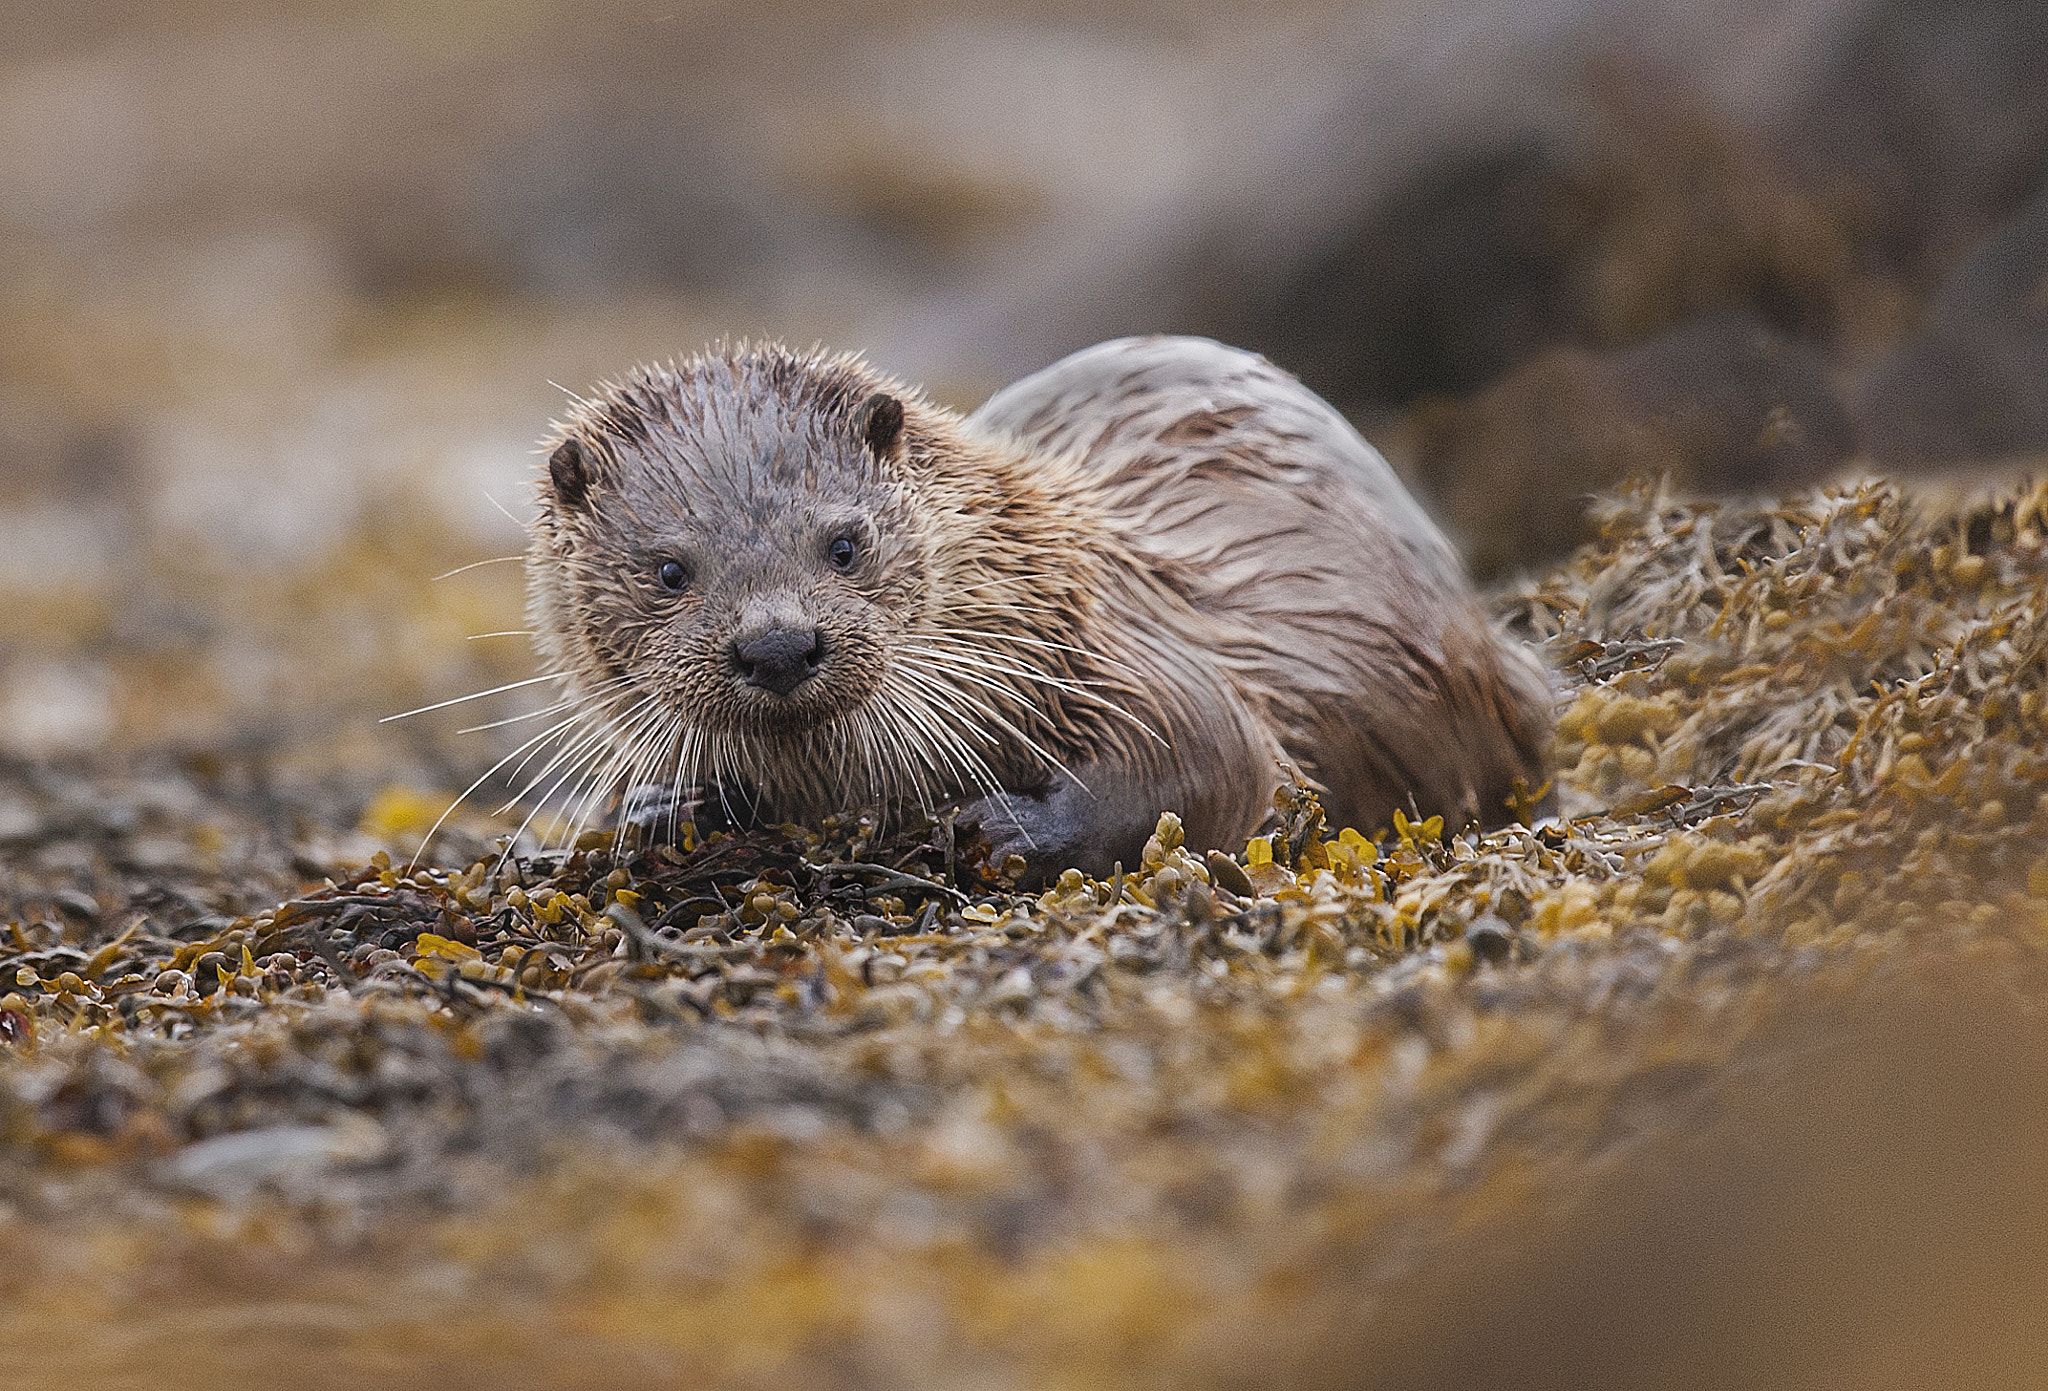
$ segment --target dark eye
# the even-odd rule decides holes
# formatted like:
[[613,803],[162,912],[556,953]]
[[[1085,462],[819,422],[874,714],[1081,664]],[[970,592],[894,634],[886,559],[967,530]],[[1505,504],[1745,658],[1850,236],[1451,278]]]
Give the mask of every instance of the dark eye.
[[663,588],[672,592],[678,592],[686,588],[690,579],[688,568],[679,561],[671,559],[662,563],[657,570],[657,580]]
[[857,551],[855,542],[849,537],[842,536],[832,540],[828,547],[828,558],[834,567],[843,572],[851,569],[856,561]]

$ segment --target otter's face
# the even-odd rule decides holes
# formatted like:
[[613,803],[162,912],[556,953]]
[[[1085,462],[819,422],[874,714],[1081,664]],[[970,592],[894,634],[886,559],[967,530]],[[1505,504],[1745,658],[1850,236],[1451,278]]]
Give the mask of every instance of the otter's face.
[[891,470],[905,449],[905,407],[891,393],[778,374],[775,361],[703,364],[689,375],[643,374],[577,414],[551,455],[532,561],[535,618],[544,650],[592,692],[601,688],[620,728],[614,743],[645,745],[650,758],[699,748],[691,762],[744,761],[747,745],[788,739],[858,711],[884,683],[891,640],[920,605],[925,557],[908,519],[909,498]]

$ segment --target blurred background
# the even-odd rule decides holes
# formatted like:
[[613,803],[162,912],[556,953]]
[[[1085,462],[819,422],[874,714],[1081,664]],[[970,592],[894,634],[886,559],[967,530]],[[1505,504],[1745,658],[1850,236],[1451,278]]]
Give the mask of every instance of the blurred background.
[[378,729],[374,717],[529,673],[523,637],[465,638],[523,627],[516,564],[441,571],[518,551],[535,440],[571,389],[727,334],[854,346],[961,407],[1073,348],[1129,331],[1196,331],[1261,349],[1329,397],[1396,460],[1489,580],[1542,564],[1580,538],[1585,496],[1641,468],[1700,492],[1775,491],[1859,467],[1895,472],[2025,463],[2048,443],[2048,17],[2030,0],[1362,0],[1276,0],[1263,6],[658,0],[246,4],[153,0],[71,7],[11,2],[0,52],[0,750],[34,758],[108,747],[178,749],[442,786],[487,763],[487,740],[450,743],[453,715]]
[[[382,726],[378,717],[529,676],[517,557],[538,439],[571,390],[728,334],[850,346],[960,407],[1072,349],[1124,332],[1201,332],[1264,351],[1328,397],[1395,461],[1489,583],[1540,570],[1583,537],[1587,496],[1646,470],[1698,495],[1768,494],[1863,470],[1928,478],[2048,465],[2048,10],[2040,0],[1275,0],[1260,5],[788,0],[301,0],[258,8],[219,0],[0,1],[0,922],[27,903],[84,927],[129,891],[65,829],[97,815],[134,865],[191,887],[144,905],[170,922],[254,910],[435,813],[512,738],[456,731],[524,708],[518,694]],[[1556,953],[1555,1018],[1500,989],[1534,1059],[1564,1076],[1528,1112],[1588,1143],[1552,1151],[1505,1125],[1499,1182],[1447,1195],[1404,1229],[1357,1215],[1354,1279],[1313,1250],[1259,1296],[1301,1318],[1299,1366],[1269,1362],[1286,1321],[1226,1322],[1190,1355],[1226,1384],[1353,1384],[1359,1367],[1410,1369],[1404,1384],[1905,1386],[2039,1381],[2047,1245],[2038,1169],[2048,1126],[2038,964],[1984,951],[1930,985],[1843,952],[1862,996],[1804,956],[1763,978],[1793,1001],[1767,1046],[1725,1056],[1716,976],[1654,975],[1660,944]],[[93,1338],[140,1368],[193,1344],[266,1351],[256,1320],[186,1318],[183,1277],[163,1276],[159,1332],[125,1312]],[[1482,1036],[1472,1067],[1385,1124],[1485,1141],[1496,1067]],[[9,1249],[7,1298],[38,1338],[87,1325],[27,1297],[68,1287]],[[1047,1308],[1115,1309],[1116,1267]],[[1633,977],[1703,1009],[1685,1033]],[[551,1305],[520,1326],[549,1343],[562,1331]],[[459,1359],[475,1348],[436,1320],[433,1346]]]

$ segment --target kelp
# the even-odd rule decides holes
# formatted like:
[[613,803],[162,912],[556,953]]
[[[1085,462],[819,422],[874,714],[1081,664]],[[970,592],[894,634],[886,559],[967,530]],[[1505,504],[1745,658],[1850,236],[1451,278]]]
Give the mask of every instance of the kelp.
[[[253,1253],[343,1310],[324,1384],[353,1385],[395,1339],[421,1367],[482,1366],[533,1384],[575,1384],[576,1367],[606,1366],[615,1384],[941,1384],[997,1366],[1032,1384],[1195,1384],[1254,1375],[1286,1326],[1305,1348],[1338,1346],[1359,1305],[1395,1290],[1450,1230],[1507,1230],[1655,1135],[1685,1132],[1755,1040],[1817,1001],[1903,979],[1933,958],[1994,982],[2026,982],[2048,940],[2048,489],[2026,485],[1944,502],[1872,481],[1760,508],[1682,503],[1647,488],[1608,501],[1596,544],[1497,600],[1503,623],[1547,652],[1561,686],[1552,817],[1526,788],[1510,825],[1491,832],[1398,813],[1388,827],[1330,827],[1311,787],[1283,783],[1268,830],[1243,847],[1192,847],[1166,814],[1138,863],[1024,894],[945,816],[881,834],[872,817],[663,840],[607,831],[549,855],[504,841],[444,867],[375,856],[276,899],[202,917],[179,905],[15,924],[0,936],[0,1191],[17,1215],[2,1235],[14,1269],[43,1292],[0,1326],[16,1334],[61,1290],[101,1282],[106,1318],[151,1327],[219,1294],[202,1273],[225,1252]],[[395,1298],[407,1270],[458,1271],[429,1310]],[[56,1266],[51,1243],[120,1230],[105,1259]],[[283,1356],[290,1320],[250,1336]],[[187,1379],[243,1365],[215,1349]],[[169,1295],[143,1268],[198,1282]]]

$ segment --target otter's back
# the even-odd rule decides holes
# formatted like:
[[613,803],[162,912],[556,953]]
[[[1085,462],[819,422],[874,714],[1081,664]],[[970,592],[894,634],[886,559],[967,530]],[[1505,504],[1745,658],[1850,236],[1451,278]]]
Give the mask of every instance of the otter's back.
[[[1113,340],[1079,351],[1001,390],[969,417],[970,423],[1014,436],[1039,451],[1075,456],[1101,479],[1117,506],[1170,555],[1204,567],[1249,568],[1248,542],[1264,560],[1302,541],[1358,534],[1361,524],[1394,553],[1376,562],[1387,569],[1461,589],[1463,572],[1454,552],[1382,457],[1326,402],[1259,355],[1197,337],[1156,335]],[[1302,501],[1320,498],[1332,505],[1348,500],[1368,504],[1364,517],[1322,526]]]
[[1197,338],[1156,336],[1116,340],[1081,351],[1002,390],[970,417],[970,424],[1014,437],[1034,450],[1070,456],[1097,480],[1114,523],[1137,550],[1157,557],[1180,576],[1195,607],[1217,624],[1218,653],[1237,670],[1247,700],[1264,706],[1289,752],[1327,788],[1334,816],[1377,825],[1412,792],[1424,808],[1495,820],[1515,776],[1537,783],[1538,752],[1549,720],[1547,683],[1531,658],[1496,639],[1474,602],[1457,555],[1382,458],[1328,404],[1260,356]]

